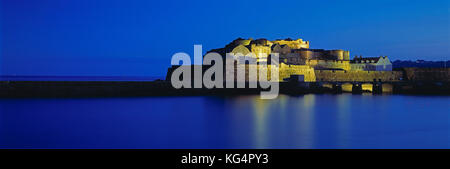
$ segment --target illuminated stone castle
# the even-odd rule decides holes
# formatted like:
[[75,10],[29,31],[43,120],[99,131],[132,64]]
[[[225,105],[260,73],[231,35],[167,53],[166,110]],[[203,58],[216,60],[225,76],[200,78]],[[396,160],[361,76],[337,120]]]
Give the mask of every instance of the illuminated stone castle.
[[272,53],[279,53],[280,63],[287,65],[303,65],[308,66],[316,70],[343,70],[347,71],[352,70],[381,71],[392,71],[392,64],[386,56],[382,57],[378,57],[362,58],[362,56],[356,57],[352,60],[350,60],[350,55],[349,51],[339,49],[335,50],[313,49],[309,49],[309,41],[287,39],[270,41],[266,39],[246,39],[238,38],[223,48],[210,50],[210,52],[217,52],[223,56],[227,53],[231,53],[235,54],[240,53],[244,55],[251,53],[255,54],[257,62],[266,62],[268,57]]
[[[350,82],[348,81],[369,82],[376,80],[379,81],[397,81],[401,79],[401,72],[396,71],[392,71],[392,64],[386,56],[362,58],[362,55],[351,60],[349,51],[339,49],[335,50],[315,49],[310,49],[310,43],[301,39],[294,40],[288,39],[270,41],[266,39],[246,39],[238,38],[225,46],[224,48],[214,49],[208,52],[216,52],[224,56],[228,53],[245,55],[252,53],[256,62],[266,62],[271,53],[279,53],[279,80],[283,81],[293,76],[301,76],[303,81],[308,82],[333,81]],[[226,75],[234,72],[227,70]],[[272,66],[269,64],[268,69]],[[248,65],[251,67],[256,65]]]

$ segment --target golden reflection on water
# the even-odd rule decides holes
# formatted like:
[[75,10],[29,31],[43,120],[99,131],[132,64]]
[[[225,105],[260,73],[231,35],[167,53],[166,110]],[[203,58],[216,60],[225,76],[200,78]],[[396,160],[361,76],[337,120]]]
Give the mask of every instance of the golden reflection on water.
[[[271,100],[264,100],[257,96],[250,101],[252,101],[253,117],[254,121],[255,119],[254,126],[254,142],[255,148],[269,148],[270,143],[269,142],[273,136],[269,135],[270,131],[268,130],[275,130],[286,131],[286,128],[282,125],[275,126],[271,126],[268,122],[274,121],[274,119],[268,119],[275,116],[279,119],[278,124],[286,124],[286,107],[289,96],[284,95],[280,95],[277,99]],[[268,127],[275,127],[271,128]]]
[[314,94],[309,94],[305,95],[299,99],[300,103],[298,104],[298,108],[296,114],[300,117],[298,118],[299,120],[298,129],[300,136],[299,136],[297,141],[300,142],[303,147],[298,147],[301,148],[313,148],[314,146],[314,142],[315,132],[314,134],[315,126],[314,128],[315,122],[315,109],[314,109],[316,99]]
[[[300,147],[293,147],[296,148],[313,148],[315,132],[314,124],[315,98],[316,96],[312,94],[302,96],[294,97],[284,95],[280,95],[277,99],[271,100],[264,100],[257,96],[244,96],[235,98],[232,104],[232,112],[238,112],[240,113],[234,113],[235,126],[241,126],[242,124],[237,123],[252,123],[252,138],[254,148],[270,148],[270,140],[276,140],[285,139],[282,143],[296,145],[303,145]],[[293,115],[297,120],[291,129],[292,125],[288,126],[286,123],[292,123],[292,119],[286,119],[287,117],[291,117]],[[270,138],[273,131],[284,138]],[[243,117],[250,114],[252,116],[250,121],[242,121]],[[272,125],[268,122],[274,122],[274,119],[268,119],[270,118],[276,118],[280,121],[276,121],[278,125]],[[241,110],[249,110],[252,112],[243,111]],[[295,137],[291,135],[295,133]],[[240,130],[236,127],[235,130]],[[252,107],[246,107],[250,105]]]
[[266,125],[267,119],[267,115],[271,101],[272,100],[263,100],[259,98],[254,98],[253,101],[253,114],[255,121],[254,126],[255,132],[253,133],[254,135],[253,139],[254,137],[255,148],[264,148],[268,145],[267,143],[268,139],[267,134],[267,123]]
[[[315,141],[319,135],[316,125],[330,125],[316,123],[318,116],[317,112],[327,108],[317,108],[317,95],[310,94],[299,96],[292,96],[280,95],[277,99],[271,100],[263,100],[258,96],[244,96],[233,99],[233,115],[235,120],[234,129],[239,130],[238,126],[248,126],[251,133],[247,137],[251,140],[251,146],[255,148],[268,148],[273,147],[274,143],[281,147],[304,148],[314,148],[318,146]],[[337,138],[337,146],[341,148],[349,147],[348,142],[351,132],[350,127],[351,121],[351,94],[332,95],[329,100],[319,100],[322,101],[330,101],[329,115],[334,116],[335,123],[336,127],[332,129],[331,134]],[[243,118],[248,121],[242,121]]]
[[350,134],[350,121],[351,121],[350,117],[351,109],[350,100],[352,96],[353,95],[346,94],[336,95],[337,99],[337,117],[336,121],[337,127],[337,143],[339,147],[340,148],[344,148],[348,146],[348,141]]

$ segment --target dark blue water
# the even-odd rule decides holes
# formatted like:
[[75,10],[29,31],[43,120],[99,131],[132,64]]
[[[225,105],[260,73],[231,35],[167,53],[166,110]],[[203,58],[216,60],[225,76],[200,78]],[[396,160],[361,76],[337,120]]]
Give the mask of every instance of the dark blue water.
[[434,96],[415,96],[385,95],[381,96],[344,94],[342,95],[306,95],[297,97],[281,96],[275,100],[260,100],[258,96],[226,97],[173,97],[127,98],[65,99],[0,99],[0,148],[450,148],[450,97]]

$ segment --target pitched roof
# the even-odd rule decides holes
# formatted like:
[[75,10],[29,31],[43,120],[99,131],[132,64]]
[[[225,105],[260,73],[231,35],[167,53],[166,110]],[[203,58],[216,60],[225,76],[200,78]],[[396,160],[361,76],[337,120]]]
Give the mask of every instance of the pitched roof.
[[363,58],[359,57],[355,57],[352,61],[353,61],[352,63],[356,62],[356,61],[360,62],[362,61],[366,61],[364,62],[369,61],[375,63],[379,62],[377,61],[382,57],[369,57]]

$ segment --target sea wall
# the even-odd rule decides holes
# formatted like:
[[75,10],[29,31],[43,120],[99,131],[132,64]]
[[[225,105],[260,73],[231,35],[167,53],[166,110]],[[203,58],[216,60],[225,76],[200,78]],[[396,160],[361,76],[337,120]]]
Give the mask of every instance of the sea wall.
[[411,81],[430,81],[428,82],[437,81],[446,82],[450,81],[450,68],[403,68],[404,76],[404,80]]
[[280,81],[283,81],[283,79],[288,78],[292,75],[304,75],[304,81],[307,82],[315,82],[316,80],[314,69],[309,66],[305,65],[286,65],[282,63],[280,66],[279,71],[279,77]]
[[[305,65],[287,65],[282,63],[277,67],[273,65],[269,65],[262,67],[258,65],[250,65],[252,64],[247,65],[237,66],[234,70],[235,75],[234,76],[236,80],[237,76],[237,72],[241,71],[245,73],[246,81],[248,81],[249,77],[252,77],[251,73],[249,70],[253,69],[256,70],[256,78],[259,78],[259,73],[260,69],[267,72],[267,79],[271,81],[271,71],[277,69],[278,69],[279,73],[279,78],[278,78],[280,82],[287,78],[288,78],[292,75],[304,75],[304,78],[305,82],[315,82],[316,80],[314,69],[309,66]],[[225,76],[232,76],[233,70],[225,70]],[[241,70],[244,69],[246,70]]]
[[315,75],[317,79],[317,81],[336,81],[349,82],[353,81],[362,82],[373,82],[374,80],[379,81],[387,81],[392,82],[399,81],[402,79],[403,73],[400,71],[369,71],[351,70],[347,71],[343,70],[315,70]]
[[[315,70],[311,67],[307,65],[288,65],[281,63],[277,68],[273,65],[269,65],[263,68],[263,70],[267,71],[267,77],[270,81],[271,70],[278,68],[279,74],[279,81],[283,81],[284,79],[288,78],[292,75],[303,75],[305,82],[328,81],[335,81],[350,82],[354,81],[359,82],[373,82],[374,80],[387,82],[385,81],[393,82],[400,81],[403,77],[403,71],[372,71],[350,70]],[[240,66],[236,65],[235,70],[226,70],[224,67],[224,78],[228,76],[232,76],[234,72],[234,78],[237,79],[237,72],[241,71],[245,73],[246,82],[250,77],[254,78],[249,70],[252,69],[256,70],[256,78],[258,79],[259,72],[260,66],[256,65],[248,64],[250,65]],[[173,67],[169,69],[166,80],[170,80],[171,72],[177,67]],[[202,68],[204,73],[208,68],[204,65]],[[191,75],[194,75],[193,70]]]
[[306,63],[308,65],[315,68],[316,69],[337,69],[350,70],[350,64],[348,60],[322,60],[310,59],[312,60],[307,60]]

